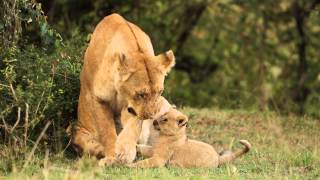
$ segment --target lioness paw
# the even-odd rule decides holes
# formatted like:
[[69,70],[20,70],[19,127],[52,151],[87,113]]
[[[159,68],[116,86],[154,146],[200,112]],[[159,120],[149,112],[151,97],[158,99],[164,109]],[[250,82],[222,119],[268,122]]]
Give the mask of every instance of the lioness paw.
[[135,145],[132,146],[128,145],[119,145],[117,146],[116,147],[116,158],[117,162],[121,164],[125,164],[132,163],[134,160],[136,156],[136,149]]
[[109,166],[113,165],[115,162],[115,158],[113,157],[107,157],[100,159],[98,163],[98,164],[100,167]]

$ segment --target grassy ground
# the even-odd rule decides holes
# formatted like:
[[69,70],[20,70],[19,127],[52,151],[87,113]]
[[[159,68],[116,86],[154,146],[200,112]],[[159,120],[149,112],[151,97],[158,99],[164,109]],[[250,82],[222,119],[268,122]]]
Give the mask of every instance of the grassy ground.
[[[153,169],[131,169],[123,167],[113,167],[101,168],[97,166],[97,161],[92,158],[85,157],[81,159],[71,159],[59,154],[55,155],[44,156],[36,155],[32,162],[24,168],[22,168],[23,160],[12,163],[10,170],[5,168],[4,161],[0,161],[0,178],[11,179],[26,179],[27,177],[31,179],[143,179],[233,179],[320,179],[320,121],[315,119],[305,117],[299,118],[292,116],[281,117],[273,113],[268,113],[241,111],[224,111],[212,109],[204,109],[200,110],[188,108],[182,110],[189,115],[191,124],[189,132],[191,138],[201,140],[211,144],[219,151],[225,148],[240,148],[238,140],[243,139],[249,140],[253,144],[253,149],[246,155],[229,165],[214,169],[203,168],[193,169],[183,169],[170,167]],[[0,152],[3,159],[7,159],[10,154],[10,150],[3,148]]]

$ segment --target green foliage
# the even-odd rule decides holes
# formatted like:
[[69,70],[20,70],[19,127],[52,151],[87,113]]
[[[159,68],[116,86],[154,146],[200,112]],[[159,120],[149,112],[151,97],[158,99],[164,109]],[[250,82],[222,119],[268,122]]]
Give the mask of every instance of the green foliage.
[[[38,35],[25,33],[25,37],[34,40],[40,37],[42,47],[54,44],[51,39],[60,39],[44,20],[48,19],[49,23],[62,34],[67,41],[72,38],[73,29],[82,32],[79,36],[86,37],[92,32],[95,26],[104,16],[114,12],[119,13],[131,21],[137,24],[150,35],[157,54],[173,48],[177,57],[177,66],[166,82],[166,95],[175,103],[184,105],[201,106],[218,106],[224,108],[259,108],[263,110],[272,109],[286,113],[291,112],[307,113],[318,116],[320,113],[311,109],[319,107],[319,61],[319,40],[320,29],[318,1],[292,0],[283,0],[279,2],[263,1],[217,1],[195,0],[186,2],[182,1],[167,1],[157,0],[152,2],[142,1],[110,1],[106,2],[101,0],[90,2],[84,0],[76,1],[64,1],[56,0],[51,3],[47,1],[40,1],[48,16],[44,18],[39,4],[33,7],[38,10],[37,17],[30,20],[40,23],[40,31],[32,30],[31,33],[38,33]],[[303,15],[301,25],[303,30],[302,35],[299,30],[300,14]],[[28,22],[29,17],[25,15],[24,20]],[[305,53],[300,52],[300,48],[304,48]],[[32,9],[29,4],[25,9]],[[25,10],[26,14],[31,10]]]
[[[12,126],[13,122],[17,121],[17,108],[21,108],[23,110],[21,113],[21,123],[23,123],[23,118],[27,118],[22,114],[29,113],[29,123],[28,127],[32,130],[41,122],[39,128],[43,125],[44,121],[51,121],[68,123],[69,122],[64,120],[72,115],[73,116],[67,120],[72,120],[76,111],[76,103],[79,92],[79,82],[78,78],[81,66],[81,49],[56,50],[55,54],[48,54],[42,49],[38,49],[34,46],[29,46],[28,48],[21,51],[14,47],[10,49],[13,51],[14,55],[7,57],[3,60],[5,67],[1,72],[3,79],[1,77],[1,82],[2,86],[0,92],[3,96],[3,100],[0,102],[0,106],[3,111],[1,113],[1,117]],[[26,112],[27,103],[30,111]],[[38,131],[31,131],[30,133],[34,132],[38,135]],[[59,124],[55,124],[59,128]]]
[[76,118],[76,104],[79,91],[79,75],[81,67],[82,56],[86,40],[76,30],[70,35],[71,39],[63,42],[60,34],[49,26],[39,4],[28,1],[16,1],[17,10],[15,16],[19,18],[23,27],[15,42],[11,44],[7,44],[2,47],[0,57],[1,61],[0,68],[0,92],[1,96],[0,107],[0,115],[1,121],[0,138],[10,146],[12,145],[18,147],[16,151],[24,151],[27,145],[38,137],[45,123],[51,121],[53,125],[46,133],[46,137],[45,141],[52,147],[58,150],[62,148],[62,139],[65,139],[66,135],[65,128]]

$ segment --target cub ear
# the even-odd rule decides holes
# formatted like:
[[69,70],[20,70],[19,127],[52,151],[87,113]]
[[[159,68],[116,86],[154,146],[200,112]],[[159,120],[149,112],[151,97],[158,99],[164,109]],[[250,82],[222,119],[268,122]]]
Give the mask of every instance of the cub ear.
[[121,80],[124,81],[128,80],[132,74],[132,67],[130,67],[129,60],[126,56],[125,54],[121,53],[115,53],[114,58],[119,74]]
[[175,64],[175,57],[172,50],[170,50],[157,56],[155,57],[157,57],[157,61],[160,62],[159,68],[161,72],[164,72],[162,73],[167,74],[172,68]]

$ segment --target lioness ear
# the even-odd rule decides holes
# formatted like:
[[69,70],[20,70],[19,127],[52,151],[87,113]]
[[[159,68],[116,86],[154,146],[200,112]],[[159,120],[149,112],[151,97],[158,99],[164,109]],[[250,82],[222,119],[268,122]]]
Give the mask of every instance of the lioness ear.
[[160,66],[159,67],[161,72],[164,72],[162,73],[167,74],[172,68],[175,64],[175,57],[172,50],[170,50],[166,52],[157,56],[157,60],[160,62]]
[[117,62],[118,60],[119,68],[124,68],[122,67],[126,68],[128,65],[126,55],[122,53],[115,53],[115,58]]
[[132,71],[128,61],[129,61],[126,56],[125,54],[121,53],[115,53],[115,61],[117,65],[117,70],[118,70],[121,81],[125,81],[129,79],[132,74]]

